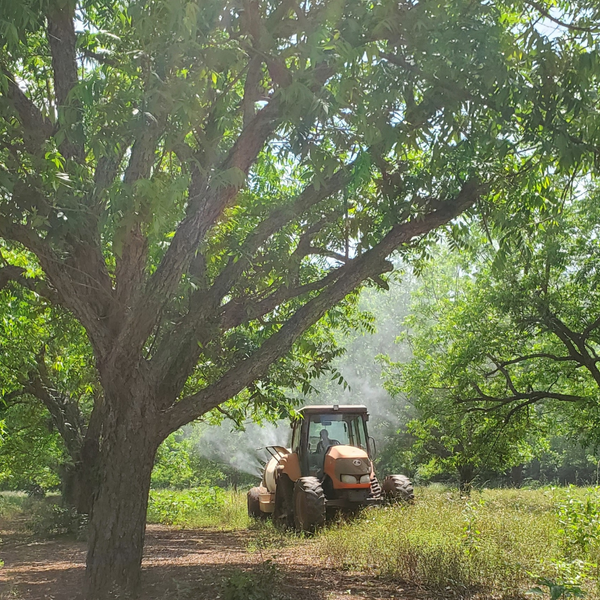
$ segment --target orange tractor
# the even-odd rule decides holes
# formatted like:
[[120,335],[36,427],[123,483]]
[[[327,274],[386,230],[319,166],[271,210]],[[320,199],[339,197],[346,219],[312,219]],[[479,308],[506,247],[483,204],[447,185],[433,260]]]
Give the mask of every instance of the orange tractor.
[[379,504],[387,500],[412,502],[414,498],[413,488],[408,478],[402,475],[390,475],[380,484],[375,475],[373,465],[375,450],[374,440],[368,437],[367,422],[369,417],[366,406],[356,405],[306,406],[299,411],[300,418],[292,421],[291,450],[280,446],[266,447],[272,457],[266,464],[260,486],[252,488],[248,493],[248,512],[250,516],[259,518],[271,515],[276,524],[286,527],[294,527],[301,531],[313,531],[324,523],[328,514],[337,509],[352,511],[364,506]]

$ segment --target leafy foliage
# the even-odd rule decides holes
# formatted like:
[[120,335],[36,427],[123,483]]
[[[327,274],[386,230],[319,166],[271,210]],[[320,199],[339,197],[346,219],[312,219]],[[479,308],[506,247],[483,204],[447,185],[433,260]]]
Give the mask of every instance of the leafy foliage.
[[[595,31],[587,28],[596,11],[583,1],[584,15],[558,39],[539,28],[539,20],[553,5],[434,0],[400,3],[381,0],[316,1],[299,5],[271,0],[148,1],[0,1],[0,237],[15,252],[0,269],[0,287],[17,284],[60,311],[69,313],[85,332],[87,355],[98,372],[84,383],[99,382],[84,439],[102,483],[93,515],[90,560],[117,542],[101,536],[103,513],[127,513],[119,481],[137,482],[136,494],[147,494],[153,452],[170,433],[218,407],[238,418],[256,409],[282,416],[292,407],[282,389],[297,381],[306,392],[340,353],[327,326],[353,322],[354,292],[369,279],[385,288],[389,254],[398,249],[424,256],[441,227],[460,245],[467,222],[448,223],[461,214],[493,215],[499,226],[526,222],[533,212],[561,202],[546,190],[545,180],[554,173],[567,178],[594,170],[598,145]],[[98,586],[133,586],[136,577],[99,559],[86,571]],[[129,519],[138,532],[119,532],[123,539],[139,539],[142,517]],[[18,264],[24,254],[31,260],[32,273]],[[132,569],[141,559],[141,547],[132,550]]]

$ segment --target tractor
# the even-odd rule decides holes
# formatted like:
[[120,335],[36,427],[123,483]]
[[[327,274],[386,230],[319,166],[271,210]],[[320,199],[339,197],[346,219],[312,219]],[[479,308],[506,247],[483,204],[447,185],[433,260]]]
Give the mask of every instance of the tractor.
[[264,469],[261,485],[250,489],[247,495],[249,516],[257,518],[272,517],[275,523],[283,527],[311,532],[323,525],[327,517],[337,511],[355,512],[361,507],[380,504],[387,501],[413,502],[414,498],[413,488],[408,478],[402,475],[388,475],[380,485],[375,475],[373,461],[376,452],[374,440],[368,436],[367,424],[369,417],[366,407],[361,405],[316,405],[302,408],[298,412],[299,417],[292,421],[291,448],[272,446],[265,448],[271,456]]

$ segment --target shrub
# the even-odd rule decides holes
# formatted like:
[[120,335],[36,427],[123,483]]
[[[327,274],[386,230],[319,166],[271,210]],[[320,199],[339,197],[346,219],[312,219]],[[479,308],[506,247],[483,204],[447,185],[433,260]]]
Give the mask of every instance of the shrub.
[[278,567],[269,560],[262,563],[259,567],[252,571],[245,571],[238,569],[229,577],[224,581],[223,588],[223,600],[274,600],[278,597],[276,592],[276,588],[280,575]]
[[28,523],[28,527],[34,534],[45,537],[54,537],[64,535],[71,535],[75,536],[79,539],[85,539],[87,534],[88,520],[88,516],[79,514],[74,508],[63,506],[53,501],[37,502],[32,509],[31,517]]

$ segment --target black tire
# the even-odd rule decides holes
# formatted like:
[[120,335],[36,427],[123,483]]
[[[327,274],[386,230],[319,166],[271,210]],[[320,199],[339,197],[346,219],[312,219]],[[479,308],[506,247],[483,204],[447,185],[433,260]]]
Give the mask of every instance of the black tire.
[[388,500],[393,502],[412,503],[414,502],[414,490],[411,482],[405,475],[391,475],[386,477],[383,482],[382,489],[385,496]]
[[283,474],[278,478],[275,496],[275,503],[273,515],[273,521],[275,525],[284,529],[290,528],[294,528],[293,501],[293,484],[287,475]]
[[314,532],[318,528],[324,525],[326,518],[326,510],[325,495],[320,481],[315,477],[303,477],[298,479],[294,487],[293,500],[294,525],[298,531]]
[[259,487],[253,487],[248,491],[247,496],[247,503],[248,513],[249,517],[256,518],[264,518],[264,514],[260,509],[260,504],[259,495],[261,491]]

